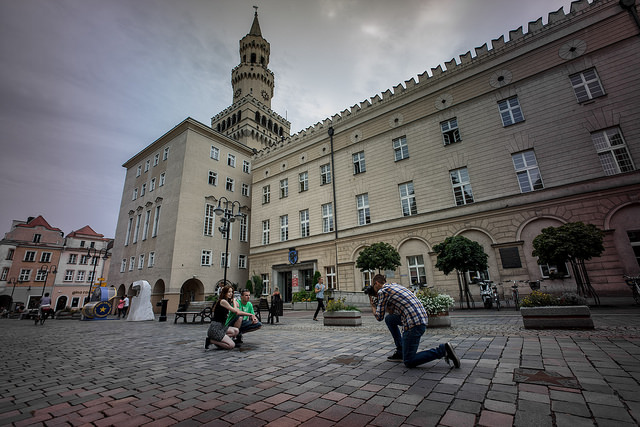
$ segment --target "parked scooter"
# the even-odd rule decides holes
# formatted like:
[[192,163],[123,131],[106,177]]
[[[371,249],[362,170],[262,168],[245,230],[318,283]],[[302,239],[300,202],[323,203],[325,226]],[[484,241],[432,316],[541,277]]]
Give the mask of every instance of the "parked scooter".
[[491,287],[493,282],[488,280],[477,280],[476,282],[480,287],[480,295],[483,302],[485,308],[490,309],[493,307],[494,299],[494,293]]

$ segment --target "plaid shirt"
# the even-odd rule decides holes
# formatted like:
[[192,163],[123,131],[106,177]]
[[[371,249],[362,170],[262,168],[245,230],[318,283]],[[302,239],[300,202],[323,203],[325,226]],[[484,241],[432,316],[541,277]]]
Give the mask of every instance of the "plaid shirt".
[[392,284],[385,284],[378,293],[378,303],[376,307],[375,317],[379,321],[383,320],[385,315],[385,309],[387,306],[392,307],[396,314],[400,314],[403,325],[405,331],[419,325],[428,325],[428,317],[425,309],[420,301],[410,290],[403,286],[394,283]]

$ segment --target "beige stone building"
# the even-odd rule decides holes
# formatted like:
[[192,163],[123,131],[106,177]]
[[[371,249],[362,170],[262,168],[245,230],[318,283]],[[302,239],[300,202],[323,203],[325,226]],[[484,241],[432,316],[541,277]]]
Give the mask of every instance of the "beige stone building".
[[575,290],[573,275],[565,266],[540,266],[532,255],[532,240],[544,227],[577,221],[591,223],[606,231],[605,253],[586,263],[592,283],[599,295],[631,295],[621,275],[640,273],[640,249],[640,115],[640,29],[630,12],[614,0],[573,2],[570,13],[551,12],[545,25],[541,18],[502,37],[420,75],[322,121],[289,138],[262,148],[252,159],[252,204],[250,266],[274,287],[279,286],[288,301],[293,291],[309,285],[313,271],[321,271],[330,285],[341,291],[359,292],[371,277],[354,266],[361,249],[380,240],[391,244],[401,253],[402,265],[396,272],[387,272],[388,279],[408,286],[427,283],[458,297],[456,275],[446,276],[436,269],[433,246],[454,235],[463,235],[481,244],[489,257],[489,271],[469,273],[486,277],[496,282],[545,279],[542,286],[549,291]]

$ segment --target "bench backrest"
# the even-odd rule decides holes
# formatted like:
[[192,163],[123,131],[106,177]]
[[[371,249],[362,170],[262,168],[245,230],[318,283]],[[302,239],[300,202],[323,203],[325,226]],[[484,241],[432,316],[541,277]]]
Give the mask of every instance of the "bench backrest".
[[212,307],[212,301],[191,301],[193,302],[189,302],[188,307],[187,305],[186,311],[200,311],[208,307]]

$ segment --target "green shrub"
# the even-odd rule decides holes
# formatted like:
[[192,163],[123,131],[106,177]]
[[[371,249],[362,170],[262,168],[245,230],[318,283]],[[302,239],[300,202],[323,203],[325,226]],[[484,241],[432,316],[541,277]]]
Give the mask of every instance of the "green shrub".
[[341,298],[328,301],[326,309],[328,312],[343,311],[360,311],[358,308],[352,305],[347,305],[345,302],[347,298],[343,297]]
[[315,293],[316,292],[303,290],[292,294],[292,301],[295,302],[306,302],[315,301]]
[[569,292],[570,293],[565,293],[560,297],[559,301],[559,305],[567,306],[580,305],[587,305],[587,302],[585,298],[575,293]]
[[554,306],[558,305],[558,298],[546,293],[539,291],[533,291],[530,295],[522,299],[521,304],[522,307],[531,307],[550,306]]

